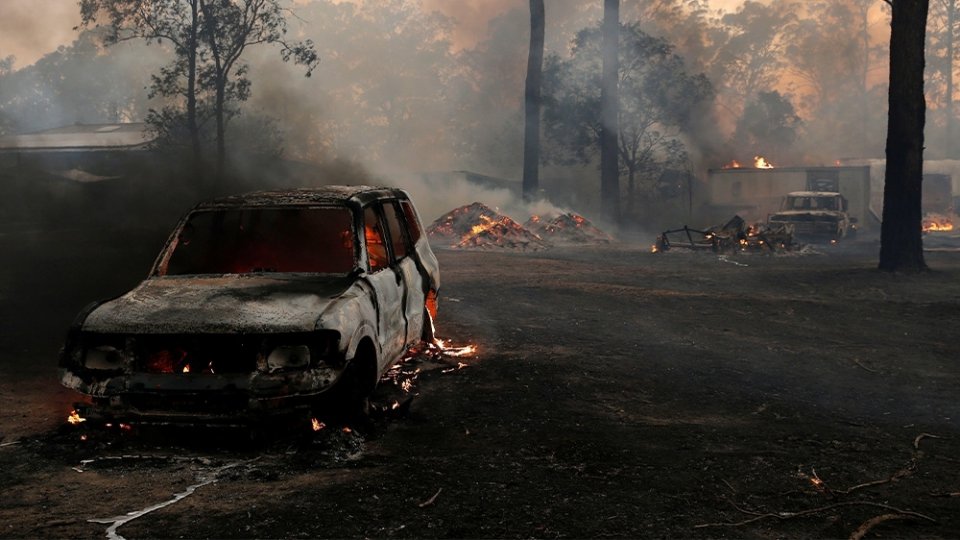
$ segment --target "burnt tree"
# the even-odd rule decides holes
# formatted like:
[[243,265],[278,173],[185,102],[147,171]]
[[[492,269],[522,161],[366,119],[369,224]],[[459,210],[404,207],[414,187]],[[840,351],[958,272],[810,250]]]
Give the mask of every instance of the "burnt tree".
[[600,136],[601,158],[601,204],[604,213],[611,222],[620,223],[620,203],[618,151],[619,113],[618,76],[619,68],[619,0],[604,0],[602,56],[601,103],[601,132]]
[[925,110],[924,87],[924,55],[925,33],[929,0],[886,0],[892,7],[888,128],[886,147],[886,168],[879,268],[886,271],[918,272],[926,269],[922,248],[922,220],[921,203]]
[[542,71],[544,52],[545,20],[544,0],[530,0],[530,39],[527,72],[525,86],[525,122],[523,175],[522,184],[523,198],[528,201],[534,198],[539,186],[540,132]]

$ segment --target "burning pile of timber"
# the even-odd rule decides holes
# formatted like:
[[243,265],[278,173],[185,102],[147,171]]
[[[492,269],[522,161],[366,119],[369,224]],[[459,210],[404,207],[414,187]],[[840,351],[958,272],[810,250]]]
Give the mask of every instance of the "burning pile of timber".
[[455,209],[440,217],[428,227],[427,232],[432,241],[456,249],[508,249],[522,251],[535,251],[548,248],[549,244],[536,234],[527,229],[509,217],[501,214],[478,202]]
[[735,216],[726,223],[703,230],[699,230],[686,227],[665,231],[658,236],[652,250],[654,252],[661,252],[676,248],[683,248],[695,250],[710,250],[717,253],[738,252],[774,252],[793,251],[801,247],[794,237],[791,228],[785,225],[774,227],[763,224],[748,225],[740,216]]
[[532,216],[525,224],[526,227],[541,237],[557,244],[587,244],[608,243],[612,241],[612,237],[592,224],[589,220],[578,214],[570,212],[562,214],[550,219],[537,215]]

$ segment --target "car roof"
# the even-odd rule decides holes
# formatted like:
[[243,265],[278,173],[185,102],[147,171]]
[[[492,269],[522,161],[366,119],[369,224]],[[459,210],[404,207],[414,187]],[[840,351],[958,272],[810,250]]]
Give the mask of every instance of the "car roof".
[[801,197],[834,197],[840,195],[838,192],[814,191],[797,191],[788,193],[788,196]]
[[263,191],[259,191],[223,197],[203,202],[197,205],[194,209],[205,209],[239,207],[276,206],[303,206],[333,204],[341,205],[349,203],[363,205],[373,201],[388,198],[410,199],[408,195],[401,189],[384,187],[331,185],[318,187]]

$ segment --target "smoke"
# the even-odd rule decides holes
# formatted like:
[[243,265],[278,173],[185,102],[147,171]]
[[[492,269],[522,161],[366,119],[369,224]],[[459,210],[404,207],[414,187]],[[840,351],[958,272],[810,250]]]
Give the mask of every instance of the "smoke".
[[30,65],[43,55],[73,41],[77,33],[72,29],[80,23],[79,9],[75,1],[67,0],[3,0],[0,10],[0,59],[12,54],[16,59],[16,65],[20,67]]

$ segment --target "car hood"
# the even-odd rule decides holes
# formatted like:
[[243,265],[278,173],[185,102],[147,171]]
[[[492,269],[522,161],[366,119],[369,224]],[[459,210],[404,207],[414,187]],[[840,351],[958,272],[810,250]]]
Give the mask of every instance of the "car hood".
[[122,296],[99,306],[89,314],[83,324],[83,331],[102,333],[266,333],[307,332],[315,330],[318,320],[324,312],[333,309],[337,299],[345,296],[354,279],[347,277],[319,277],[315,275],[265,276],[178,276],[147,279],[134,289]]

